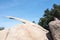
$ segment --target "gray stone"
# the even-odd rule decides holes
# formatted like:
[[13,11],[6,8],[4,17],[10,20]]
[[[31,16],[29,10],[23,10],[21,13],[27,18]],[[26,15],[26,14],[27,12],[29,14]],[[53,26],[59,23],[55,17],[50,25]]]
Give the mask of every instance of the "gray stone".
[[53,39],[56,40],[60,40],[60,19],[59,21],[56,17],[55,20],[50,22],[49,25],[50,30],[52,34]]

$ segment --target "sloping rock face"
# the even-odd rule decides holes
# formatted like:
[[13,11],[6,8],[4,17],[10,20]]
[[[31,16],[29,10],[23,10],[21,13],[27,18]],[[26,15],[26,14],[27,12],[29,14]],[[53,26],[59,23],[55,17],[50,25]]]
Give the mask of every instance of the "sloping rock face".
[[0,31],[0,40],[48,40],[47,35],[45,35],[49,32],[40,26],[31,22],[29,22],[29,21],[18,18],[13,17],[9,16],[8,17],[8,18],[18,20],[24,23],[25,24],[20,24],[15,26],[11,28]]
[[16,25],[15,27],[5,30],[0,31],[0,40],[48,40],[47,35],[46,37],[47,32],[42,30],[39,28],[33,25],[33,26],[28,24],[24,24],[22,25]]
[[49,24],[50,30],[52,34],[53,39],[56,40],[60,40],[60,20],[56,19],[54,20],[56,21],[51,21]]
[[7,36],[9,30],[8,29],[0,31],[0,40],[5,40]]

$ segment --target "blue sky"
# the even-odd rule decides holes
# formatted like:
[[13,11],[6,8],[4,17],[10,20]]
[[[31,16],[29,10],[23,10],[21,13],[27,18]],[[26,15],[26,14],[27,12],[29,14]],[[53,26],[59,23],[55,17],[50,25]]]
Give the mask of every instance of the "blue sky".
[[11,20],[4,17],[7,16],[13,16],[25,19],[31,21],[35,21],[36,23],[40,20],[38,19],[41,18],[43,16],[44,12],[45,9],[50,8],[48,9],[52,8],[52,6],[54,3],[59,4],[60,4],[60,0],[0,0],[0,25],[1,27],[5,27],[8,28],[17,24],[20,24],[20,22],[15,20]]

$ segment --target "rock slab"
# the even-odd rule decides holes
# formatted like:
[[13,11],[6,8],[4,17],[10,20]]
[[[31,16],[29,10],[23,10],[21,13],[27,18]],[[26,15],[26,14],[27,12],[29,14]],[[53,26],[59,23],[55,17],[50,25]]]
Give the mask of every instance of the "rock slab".
[[42,30],[39,28],[38,27],[27,24],[22,24],[24,25],[16,25],[16,26],[6,30],[7,29],[0,31],[0,40],[48,40],[48,38],[46,36],[47,32]]
[[45,35],[49,32],[40,26],[29,21],[22,19],[10,16],[7,17],[10,19],[12,19],[20,21],[24,23],[25,24],[20,24],[15,26],[11,28],[0,31],[0,40],[48,40],[47,35]]

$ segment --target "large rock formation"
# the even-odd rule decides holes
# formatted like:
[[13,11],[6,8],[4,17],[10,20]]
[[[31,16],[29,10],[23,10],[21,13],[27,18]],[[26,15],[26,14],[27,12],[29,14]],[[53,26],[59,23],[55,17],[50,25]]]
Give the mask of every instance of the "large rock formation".
[[49,25],[50,30],[52,34],[53,39],[56,40],[60,40],[60,19],[59,21],[56,17],[55,20],[50,22]]
[[29,22],[29,21],[18,18],[8,16],[10,17],[7,18],[19,20],[20,21],[26,24],[20,24],[15,26],[11,28],[0,31],[0,40],[48,40],[47,36],[45,35],[49,32],[40,26],[31,22]]

